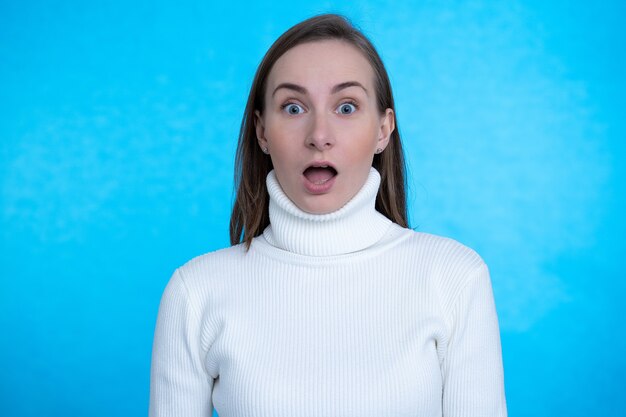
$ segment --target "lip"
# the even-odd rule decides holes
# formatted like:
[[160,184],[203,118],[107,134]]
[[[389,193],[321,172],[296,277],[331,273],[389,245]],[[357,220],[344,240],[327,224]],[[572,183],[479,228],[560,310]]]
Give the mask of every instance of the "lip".
[[[309,193],[314,194],[322,194],[327,193],[331,189],[334,184],[335,180],[339,173],[335,166],[331,163],[327,161],[315,161],[310,164],[306,166],[301,175],[302,180],[305,188]],[[330,179],[322,184],[317,184],[310,182],[304,174],[307,169],[313,167],[328,167],[333,169],[337,173]]]
[[307,165],[303,171],[303,174],[308,168],[317,167],[329,167],[333,169],[338,173],[338,172],[335,166],[330,162],[328,161],[322,160],[320,161],[315,161],[308,165]]

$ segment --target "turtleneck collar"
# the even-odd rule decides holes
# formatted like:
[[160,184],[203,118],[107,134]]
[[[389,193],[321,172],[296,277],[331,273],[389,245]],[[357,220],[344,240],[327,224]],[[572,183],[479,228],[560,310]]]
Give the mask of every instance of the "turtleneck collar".
[[270,199],[269,204],[270,225],[263,231],[263,236],[271,245],[287,251],[310,256],[325,256],[345,254],[359,251],[371,246],[381,239],[393,222],[375,210],[375,203],[381,179],[377,169],[371,168],[365,184],[351,200],[338,210],[325,214],[313,214],[302,211],[287,197],[277,180],[273,170],[267,175],[266,182]]

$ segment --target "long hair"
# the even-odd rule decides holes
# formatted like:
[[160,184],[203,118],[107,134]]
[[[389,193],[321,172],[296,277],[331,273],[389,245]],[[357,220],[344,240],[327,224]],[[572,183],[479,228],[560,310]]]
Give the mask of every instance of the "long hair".
[[[269,197],[265,180],[267,175],[273,168],[270,156],[262,152],[257,142],[254,120],[255,110],[264,111],[264,98],[268,76],[275,62],[288,50],[302,43],[326,40],[341,40],[352,45],[362,52],[371,65],[374,72],[377,103],[381,115],[388,108],[393,109],[395,118],[395,107],[389,78],[381,59],[371,42],[343,16],[332,14],[323,14],[305,20],[292,27],[279,37],[266,53],[257,70],[252,84],[241,124],[235,162],[235,186],[236,194],[230,221],[230,243],[234,245],[244,242],[248,250],[253,238],[261,234],[269,224]],[[375,209],[400,226],[408,227],[406,208],[405,173],[405,163],[397,121],[395,120],[395,127],[385,151],[380,154],[375,154],[372,165],[381,174],[381,183],[376,199]]]

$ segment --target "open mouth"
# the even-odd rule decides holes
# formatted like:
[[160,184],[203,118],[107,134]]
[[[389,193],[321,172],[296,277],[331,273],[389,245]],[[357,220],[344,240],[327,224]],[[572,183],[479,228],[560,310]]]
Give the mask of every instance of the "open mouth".
[[337,172],[335,168],[329,165],[320,165],[318,166],[311,166],[306,169],[303,174],[308,181],[312,183],[317,185],[321,185],[327,182],[336,176]]

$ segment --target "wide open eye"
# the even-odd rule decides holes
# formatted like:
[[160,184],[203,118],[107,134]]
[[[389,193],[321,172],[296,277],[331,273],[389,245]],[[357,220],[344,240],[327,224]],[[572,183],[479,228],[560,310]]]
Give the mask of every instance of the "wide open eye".
[[287,113],[291,115],[295,115],[300,114],[304,112],[304,110],[300,105],[293,103],[288,103],[282,107]]
[[357,108],[355,104],[347,102],[346,103],[342,103],[337,109],[338,114],[346,115],[351,114],[355,112]]

